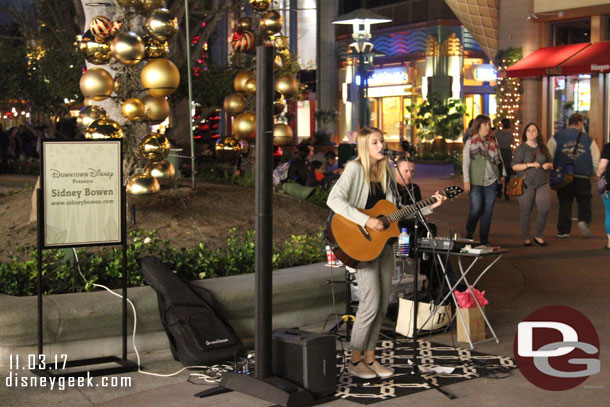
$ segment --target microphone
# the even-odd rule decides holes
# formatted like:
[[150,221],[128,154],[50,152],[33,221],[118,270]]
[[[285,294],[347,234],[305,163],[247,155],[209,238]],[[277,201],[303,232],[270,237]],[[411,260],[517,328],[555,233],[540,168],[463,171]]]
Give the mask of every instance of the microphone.
[[381,154],[385,156],[394,157],[401,156],[405,154],[404,152],[400,151],[384,149],[381,152]]

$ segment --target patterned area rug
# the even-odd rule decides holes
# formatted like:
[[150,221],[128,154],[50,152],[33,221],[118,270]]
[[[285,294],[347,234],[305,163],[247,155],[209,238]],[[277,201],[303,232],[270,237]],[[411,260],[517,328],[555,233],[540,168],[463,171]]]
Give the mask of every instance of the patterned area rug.
[[[385,380],[379,379],[365,380],[350,376],[344,369],[344,357],[339,353],[337,360],[338,371],[343,372],[339,377],[337,391],[333,398],[341,398],[361,404],[370,404],[385,400],[403,396],[432,388],[425,382],[419,383],[412,377],[410,360],[412,356],[411,342],[407,341],[394,345],[393,341],[385,340],[378,342],[376,354],[380,363],[395,370],[395,375]],[[418,359],[422,375],[430,382],[440,387],[459,382],[480,377],[501,377],[507,375],[511,369],[517,368],[515,362],[508,357],[487,354],[460,348],[456,348],[427,341],[419,340]],[[424,372],[439,367],[449,367],[455,369],[451,373],[432,371]],[[350,354],[348,351],[345,355],[349,361]]]

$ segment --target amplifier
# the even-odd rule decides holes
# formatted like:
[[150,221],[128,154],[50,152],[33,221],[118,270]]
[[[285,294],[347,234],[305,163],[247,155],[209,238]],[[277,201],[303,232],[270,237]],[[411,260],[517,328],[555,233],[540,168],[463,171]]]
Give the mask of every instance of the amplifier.
[[335,393],[337,384],[336,349],[336,338],[331,335],[310,333],[296,330],[275,331],[272,336],[273,354],[273,362],[272,367],[274,375],[285,379],[307,390],[318,397]]

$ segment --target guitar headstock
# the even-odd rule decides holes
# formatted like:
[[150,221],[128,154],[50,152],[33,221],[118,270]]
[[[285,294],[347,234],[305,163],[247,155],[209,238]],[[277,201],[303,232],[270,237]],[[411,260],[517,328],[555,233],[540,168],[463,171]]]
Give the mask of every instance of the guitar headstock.
[[443,189],[443,193],[447,198],[451,200],[460,195],[465,191],[460,187],[458,186],[448,186]]

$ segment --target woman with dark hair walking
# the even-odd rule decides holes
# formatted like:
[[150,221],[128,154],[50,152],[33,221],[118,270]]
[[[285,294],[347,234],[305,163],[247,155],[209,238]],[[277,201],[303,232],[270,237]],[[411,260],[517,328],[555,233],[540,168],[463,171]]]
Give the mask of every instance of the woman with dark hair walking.
[[530,123],[525,126],[522,137],[522,144],[515,150],[512,165],[517,177],[523,178],[523,195],[518,197],[520,209],[520,223],[524,246],[532,246],[530,235],[530,217],[535,203],[537,212],[533,242],[540,246],[547,246],[542,236],[551,204],[551,193],[547,173],[553,166],[549,151],[544,143],[538,126],[534,123]]
[[503,182],[506,176],[506,172],[503,165],[497,140],[491,132],[491,121],[489,117],[484,115],[479,115],[474,120],[472,125],[469,129],[469,137],[464,145],[462,166],[464,183],[464,191],[469,194],[470,202],[470,208],[466,226],[466,238],[473,238],[477,223],[480,219],[480,227],[479,231],[481,244],[488,245],[493,210],[498,182]]

